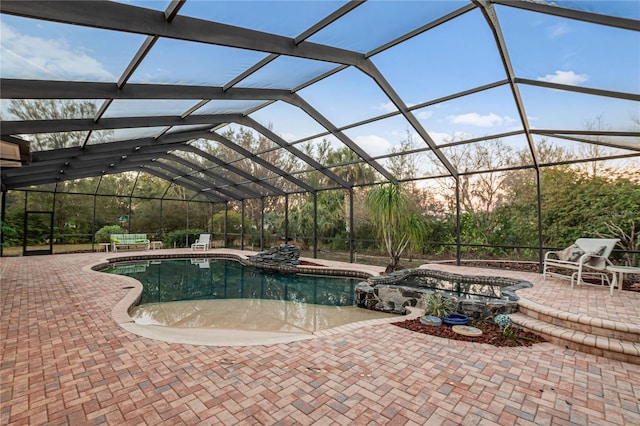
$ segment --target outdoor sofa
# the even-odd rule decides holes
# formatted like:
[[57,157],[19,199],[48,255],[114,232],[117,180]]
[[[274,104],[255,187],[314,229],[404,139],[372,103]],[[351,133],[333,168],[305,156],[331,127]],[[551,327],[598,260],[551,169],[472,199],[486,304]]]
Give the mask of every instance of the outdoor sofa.
[[117,252],[117,249],[126,247],[128,249],[143,249],[148,250],[150,247],[150,242],[145,234],[110,234],[110,240],[112,247],[112,252]]

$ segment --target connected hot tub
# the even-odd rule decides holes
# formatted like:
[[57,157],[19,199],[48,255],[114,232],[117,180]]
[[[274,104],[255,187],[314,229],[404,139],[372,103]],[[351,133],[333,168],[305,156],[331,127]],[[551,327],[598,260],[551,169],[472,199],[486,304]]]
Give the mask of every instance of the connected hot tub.
[[531,287],[531,283],[527,281],[497,276],[481,276],[465,275],[429,269],[418,268],[402,270],[381,276],[369,277],[366,282],[361,282],[355,287],[357,307],[401,314],[405,314],[407,307],[421,307],[421,300],[423,295],[438,292],[447,298],[454,299],[457,305],[457,312],[463,313],[472,319],[492,318],[499,314],[510,314],[518,311],[517,297],[515,291],[519,289]]

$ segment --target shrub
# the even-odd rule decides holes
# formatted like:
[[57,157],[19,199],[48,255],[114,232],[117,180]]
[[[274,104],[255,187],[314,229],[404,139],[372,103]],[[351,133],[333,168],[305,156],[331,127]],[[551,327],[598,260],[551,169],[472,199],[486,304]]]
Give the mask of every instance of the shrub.
[[3,243],[3,247],[10,245],[6,242],[10,239],[7,237],[14,237],[18,236],[18,232],[12,227],[8,225],[4,222],[0,221],[0,231],[3,235],[3,239],[5,242]]
[[124,234],[129,233],[125,229],[118,225],[106,225],[98,230],[95,234],[95,243],[106,243],[110,242],[110,234]]
[[425,315],[431,315],[442,318],[444,316],[455,312],[457,303],[452,299],[443,297],[441,293],[435,292],[437,293],[425,294],[422,297],[423,308],[425,309]]
[[176,247],[180,248],[189,247],[198,238],[200,234],[207,232],[203,230],[176,230],[174,231],[168,232],[163,240],[164,242],[163,246],[170,248]]

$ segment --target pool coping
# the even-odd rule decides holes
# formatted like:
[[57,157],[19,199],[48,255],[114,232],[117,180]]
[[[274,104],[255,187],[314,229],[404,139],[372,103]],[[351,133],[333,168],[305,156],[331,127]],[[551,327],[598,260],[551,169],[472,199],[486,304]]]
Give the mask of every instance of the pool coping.
[[[111,313],[112,319],[121,327],[129,332],[142,337],[173,343],[212,346],[257,346],[296,342],[340,333],[371,325],[390,323],[420,317],[421,311],[417,309],[408,309],[408,314],[395,317],[364,320],[310,333],[253,331],[247,330],[212,328],[187,328],[137,324],[129,314],[130,308],[137,304],[142,294],[142,284],[134,278],[122,275],[114,275],[124,283],[122,289],[128,292],[113,306]],[[98,269],[115,262],[150,259],[209,258],[222,258],[233,259],[250,265],[247,252],[220,251],[201,253],[174,253],[170,254],[152,253],[124,255],[118,253],[82,267],[83,271],[91,273],[101,273]],[[349,264],[354,265],[353,269],[343,265],[337,266],[338,262],[300,258],[316,264],[312,266],[285,267],[287,271],[293,271],[309,273],[321,273],[329,275],[354,275],[364,278],[374,275],[375,271],[367,265]],[[328,263],[328,266],[318,265],[319,262]]]

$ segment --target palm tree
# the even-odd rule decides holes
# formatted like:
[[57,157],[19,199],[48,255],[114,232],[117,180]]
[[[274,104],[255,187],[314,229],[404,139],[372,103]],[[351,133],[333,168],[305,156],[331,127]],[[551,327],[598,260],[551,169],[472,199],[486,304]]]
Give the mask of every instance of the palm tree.
[[[336,166],[333,170],[337,175],[353,185],[374,181],[376,176],[374,169],[366,163],[353,151],[346,146],[340,149],[330,151],[327,156],[327,166]],[[350,189],[343,190],[344,198],[344,220],[347,232],[351,234],[350,224],[351,220],[350,199]]]
[[423,240],[426,235],[425,221],[415,209],[409,199],[402,190],[399,184],[389,182],[375,187],[368,193],[366,203],[374,227],[384,243],[386,251],[390,258],[390,264],[386,267],[386,272],[403,269],[400,263],[400,257],[410,243],[417,243]]

